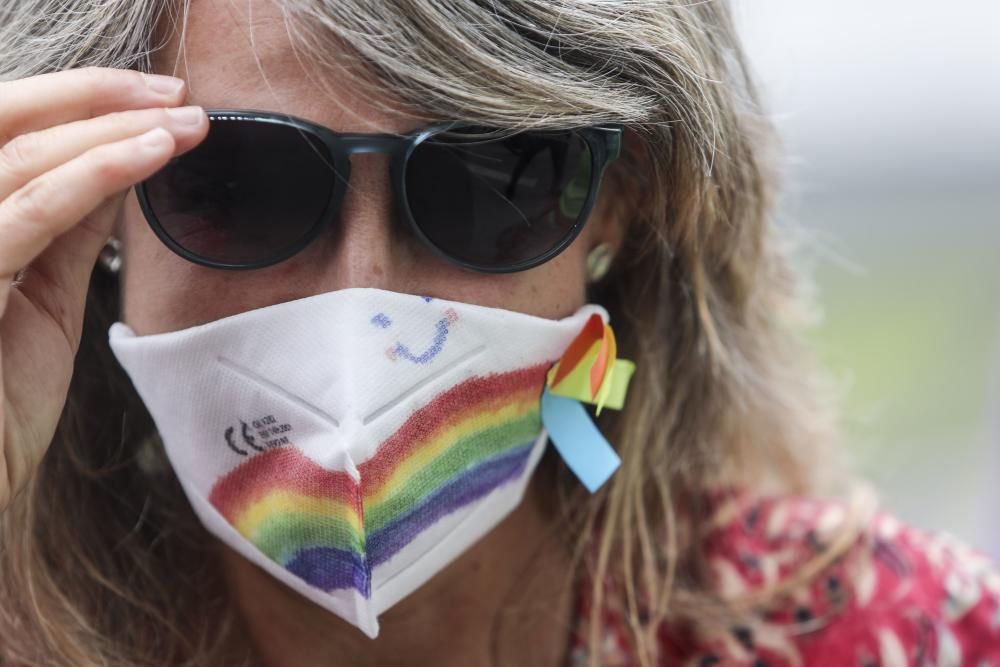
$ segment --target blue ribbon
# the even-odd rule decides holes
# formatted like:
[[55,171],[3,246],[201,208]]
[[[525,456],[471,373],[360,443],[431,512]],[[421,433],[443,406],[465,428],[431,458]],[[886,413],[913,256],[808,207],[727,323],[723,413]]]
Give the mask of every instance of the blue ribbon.
[[575,399],[553,394],[545,387],[541,400],[541,419],[550,439],[567,465],[592,494],[609,478],[620,465],[620,458],[609,443],[599,431],[581,403]]

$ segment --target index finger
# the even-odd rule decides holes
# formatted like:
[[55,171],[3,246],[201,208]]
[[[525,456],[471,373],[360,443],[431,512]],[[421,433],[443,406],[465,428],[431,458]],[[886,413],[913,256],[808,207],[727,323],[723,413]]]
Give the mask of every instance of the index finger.
[[147,75],[134,70],[98,67],[84,67],[37,75],[11,81],[0,81],[0,145],[21,134],[50,127],[72,121],[96,117],[113,111],[175,105],[182,101],[186,92],[183,80],[155,75]]

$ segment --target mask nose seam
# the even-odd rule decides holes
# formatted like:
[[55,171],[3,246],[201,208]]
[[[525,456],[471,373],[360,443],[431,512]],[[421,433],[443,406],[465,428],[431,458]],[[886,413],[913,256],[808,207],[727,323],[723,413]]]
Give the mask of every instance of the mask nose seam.
[[361,549],[361,560],[365,589],[363,593],[364,600],[370,600],[372,592],[372,572],[373,568],[368,547],[368,531],[366,523],[365,508],[366,482],[361,476],[352,459],[348,457],[355,481],[356,494],[355,499],[355,511],[359,519],[359,538]]

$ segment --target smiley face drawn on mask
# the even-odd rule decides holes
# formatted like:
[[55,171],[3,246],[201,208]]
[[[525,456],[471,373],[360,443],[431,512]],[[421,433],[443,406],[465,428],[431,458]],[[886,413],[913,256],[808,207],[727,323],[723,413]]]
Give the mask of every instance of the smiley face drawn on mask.
[[[412,363],[421,365],[429,363],[442,352],[448,339],[451,325],[458,321],[459,317],[456,311],[450,307],[443,312],[444,316],[435,323],[433,336],[431,341],[425,348],[423,352],[417,353],[408,345],[397,340],[395,344],[386,350],[387,357],[393,361],[403,359]],[[371,318],[370,323],[377,328],[388,329],[393,325],[392,320],[385,313],[379,312]],[[424,297],[425,301],[430,302],[430,298]]]

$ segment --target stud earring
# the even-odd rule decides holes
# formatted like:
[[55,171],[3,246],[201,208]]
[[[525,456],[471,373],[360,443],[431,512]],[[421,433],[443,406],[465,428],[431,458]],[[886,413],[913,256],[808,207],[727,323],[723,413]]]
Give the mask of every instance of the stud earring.
[[591,282],[596,282],[605,276],[610,267],[613,255],[612,247],[611,243],[603,242],[593,248],[588,254],[586,260],[586,268],[588,277]]
[[121,249],[120,241],[114,237],[110,237],[106,242],[99,255],[98,262],[102,269],[108,273],[114,275],[119,273],[122,264]]

